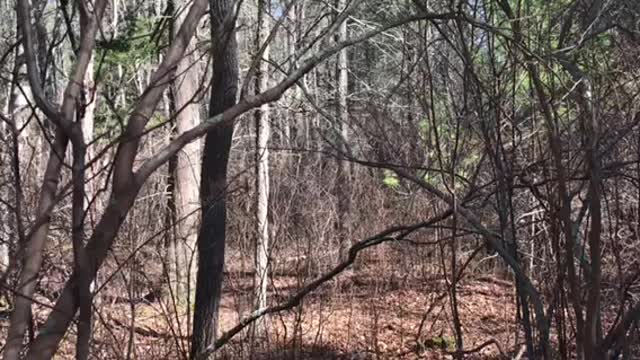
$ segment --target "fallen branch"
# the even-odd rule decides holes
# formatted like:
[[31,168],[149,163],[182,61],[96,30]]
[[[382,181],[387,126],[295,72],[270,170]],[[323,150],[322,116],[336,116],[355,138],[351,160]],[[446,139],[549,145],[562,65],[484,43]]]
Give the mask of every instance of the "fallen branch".
[[502,350],[498,343],[495,339],[491,339],[479,345],[474,348],[468,350],[454,351],[443,351],[449,355],[467,355],[478,352],[487,347],[491,345],[495,345],[495,346],[498,350],[501,356],[506,358],[506,356]]
[[124,328],[128,330],[132,328],[134,333],[142,336],[149,337],[164,339],[173,339],[177,337],[183,340],[189,340],[190,338],[189,336],[179,335],[171,333],[165,332],[160,332],[156,330],[135,325],[132,326],[108,314],[108,319],[118,326]]
[[358,242],[349,248],[349,257],[337,265],[331,270],[305,286],[293,295],[286,301],[280,304],[269,307],[258,309],[243,319],[236,325],[225,333],[203,352],[198,355],[195,359],[205,359],[223,346],[242,330],[257,320],[269,314],[276,313],[291,309],[298,305],[305,296],[333,278],[342,272],[355,262],[359,252],[367,248],[387,242],[403,240],[407,236],[419,229],[432,226],[448,217],[453,213],[452,209],[448,209],[426,221],[408,226],[400,226],[387,229],[376,235]]

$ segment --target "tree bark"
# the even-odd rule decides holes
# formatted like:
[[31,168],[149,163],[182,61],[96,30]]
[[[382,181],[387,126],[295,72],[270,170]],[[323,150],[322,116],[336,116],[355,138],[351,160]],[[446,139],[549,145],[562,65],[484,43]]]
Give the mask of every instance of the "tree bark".
[[[199,193],[200,169],[197,162],[200,156],[200,141],[195,141],[186,145],[175,158],[175,168],[172,174],[174,187],[172,192],[173,212],[174,235],[170,247],[175,253],[166,261],[175,263],[169,265],[169,279],[173,294],[179,302],[190,303],[189,293],[195,288],[196,268],[195,249],[196,245],[199,207]],[[176,76],[171,87],[172,113],[175,123],[174,134],[177,136],[200,123],[200,119],[198,105],[195,101],[199,79],[198,69],[196,61],[194,41],[190,41],[184,57],[179,63],[176,72]],[[189,4],[185,1],[175,1],[175,17],[171,36],[175,36],[186,14],[183,8]]]
[[[264,104],[255,112],[256,142],[256,247],[255,259],[256,263],[255,282],[256,310],[267,307],[267,296],[269,253],[269,225],[268,218],[269,196],[269,152],[268,145],[270,134],[269,104]],[[268,21],[268,2],[264,0],[258,0],[257,31],[255,41],[255,49],[259,50],[267,39],[269,30]],[[267,89],[269,76],[268,75],[269,45],[267,45],[262,55],[262,59],[257,66],[255,85],[255,93],[257,94]],[[266,333],[265,318],[261,318],[256,323],[254,329],[258,335]]]
[[[218,323],[218,312],[221,296],[221,290],[224,260],[226,213],[225,190],[227,183],[227,168],[233,131],[233,123],[225,123],[206,133],[202,164],[201,197],[202,219],[198,242],[198,266],[191,353],[191,357],[195,358],[207,348],[215,339]],[[210,0],[212,41],[214,54],[212,84],[209,112],[210,117],[220,114],[235,104],[238,88],[238,49],[233,22],[235,0]]]
[[[339,255],[340,259],[345,259],[350,245],[350,228],[348,222],[350,207],[350,169],[349,162],[343,160],[339,162],[338,166],[337,181],[337,204],[339,251]],[[337,78],[338,82],[337,87],[337,108],[338,130],[340,134],[340,138],[338,143],[340,151],[344,153],[348,151],[347,144],[349,137],[348,119],[349,117],[347,100],[348,88],[348,54],[345,48],[338,53],[337,70]],[[340,24],[337,34],[337,42],[344,41],[347,39],[347,21],[345,20]],[[347,3],[346,0],[337,0],[337,7],[338,11],[345,11]]]

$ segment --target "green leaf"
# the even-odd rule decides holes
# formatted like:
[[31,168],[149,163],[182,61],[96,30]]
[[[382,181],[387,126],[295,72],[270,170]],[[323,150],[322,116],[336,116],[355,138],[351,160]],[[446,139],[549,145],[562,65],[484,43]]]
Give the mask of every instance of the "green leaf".
[[394,171],[388,170],[384,170],[384,174],[385,176],[383,180],[383,183],[387,186],[393,189],[397,189],[400,185],[400,181],[397,175]]

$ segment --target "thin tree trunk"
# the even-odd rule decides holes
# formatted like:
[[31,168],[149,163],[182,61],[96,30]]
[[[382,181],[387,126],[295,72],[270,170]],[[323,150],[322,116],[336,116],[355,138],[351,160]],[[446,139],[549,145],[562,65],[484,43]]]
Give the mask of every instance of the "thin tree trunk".
[[94,73],[94,59],[91,55],[84,78],[84,87],[79,105],[84,111],[78,125],[82,135],[73,141],[73,166],[72,171],[73,191],[72,195],[73,207],[72,212],[72,237],[74,249],[74,261],[76,273],[83,275],[78,277],[80,286],[77,290],[77,295],[80,307],[76,353],[76,359],[85,359],[89,358],[92,323],[92,308],[93,298],[92,289],[94,282],[88,271],[89,266],[85,246],[85,236],[84,229],[85,219],[94,217],[89,207],[91,206],[90,200],[96,195],[97,189],[95,188],[96,182],[86,166],[87,158],[91,157],[89,145],[94,136],[94,130],[96,103]]
[[[255,112],[256,138],[256,187],[257,191],[256,216],[256,262],[255,283],[256,309],[261,309],[267,306],[268,264],[269,260],[269,225],[268,218],[269,196],[269,154],[268,145],[270,133],[269,104],[264,104]],[[258,22],[254,48],[259,50],[268,37],[268,2],[264,0],[258,0]],[[263,61],[259,62],[256,74],[255,93],[260,93],[268,88],[268,72],[269,46],[267,46],[262,55]],[[256,334],[266,334],[265,318],[261,318],[255,325]]]
[[[337,183],[338,211],[338,223],[339,253],[340,259],[345,259],[350,245],[350,234],[348,220],[350,209],[350,171],[349,162],[345,161],[341,161],[338,165]],[[337,72],[338,83],[337,88],[338,107],[337,112],[338,125],[340,134],[339,145],[340,151],[347,153],[347,144],[349,138],[348,119],[349,115],[347,102],[348,86],[348,54],[345,48],[338,53]],[[347,39],[347,24],[345,19],[338,28],[337,41],[343,41]],[[346,0],[337,0],[337,7],[338,11],[343,11],[347,4]]]
[[[196,358],[216,337],[218,322],[218,311],[221,298],[221,290],[224,260],[226,214],[225,191],[227,183],[227,168],[233,131],[233,124],[226,124],[213,129],[206,134],[203,155],[201,189],[202,220],[198,241],[198,267],[191,353],[191,358]],[[233,106],[236,102],[239,72],[238,67],[238,49],[233,21],[224,20],[233,16],[235,0],[210,0],[212,41],[214,57],[209,115],[214,116]]]
[[4,186],[0,195],[10,206],[0,203],[0,221],[2,233],[6,235],[0,243],[0,283],[9,276],[9,271],[15,267],[15,260],[11,258],[12,249],[24,245],[24,229],[22,219],[22,197],[23,175],[29,171],[29,166],[33,158],[33,149],[27,141],[30,137],[36,137],[33,126],[29,124],[29,119],[32,112],[28,104],[33,99],[28,99],[30,92],[28,84],[20,81],[24,65],[24,57],[21,46],[17,46],[15,50],[15,59],[7,106],[8,122],[2,122],[3,137],[7,136],[4,140],[11,145],[11,151],[4,151],[0,156],[0,172],[6,179],[11,178],[11,183]]
[[84,82],[84,100],[85,104],[83,117],[82,120],[82,128],[84,140],[88,145],[93,140],[94,136],[95,112],[96,112],[97,104],[96,85],[94,77],[94,57],[92,56],[88,64]]
[[[31,231],[31,235],[24,247],[23,264],[15,292],[21,296],[15,296],[14,305],[14,310],[11,315],[10,323],[4,353],[3,359],[8,360],[18,359],[23,346],[23,339],[29,325],[31,310],[31,299],[34,293],[43,256],[43,251],[49,228],[49,215],[57,190],[62,161],[69,140],[61,129],[57,128],[54,140],[52,144],[39,196],[36,217],[40,222]],[[17,98],[24,98],[19,89],[16,89],[13,110],[15,114],[14,123],[18,132],[26,123],[18,118],[24,118],[24,109],[28,108],[27,103],[21,104]],[[32,158],[32,151],[27,154],[19,154],[20,157]],[[30,86],[24,86],[22,90],[29,93]],[[18,140],[18,145],[27,145]],[[18,34],[22,30],[19,25]],[[16,64],[18,70],[20,65]]]
[[[0,237],[0,281],[4,280],[8,274],[10,267],[10,235],[13,228],[12,226],[11,211],[8,207],[1,203],[0,204],[0,233],[5,236]],[[11,176],[9,171],[5,171],[11,167],[7,165],[10,163],[9,157],[13,155],[5,151],[0,154],[0,176],[7,178]],[[0,198],[10,200],[11,189],[7,186],[3,186],[0,190]],[[7,133],[1,128],[3,135]],[[0,302],[2,298],[2,293],[0,293]],[[13,138],[11,141],[15,141]]]
[[[84,113],[81,122],[83,138],[86,145],[86,156],[88,160],[93,159],[94,149],[94,145],[90,143],[94,140],[95,121],[95,117],[97,106],[97,101],[98,97],[94,74],[94,59],[93,55],[87,67],[87,71],[85,76],[83,97],[84,105]],[[98,192],[98,185],[99,181],[94,177],[97,175],[91,168],[86,168],[86,193],[84,204],[84,210],[88,213],[84,216],[91,221],[92,226],[97,214],[103,208],[95,198]],[[90,209],[91,205],[94,208]]]
[[[311,144],[310,135],[310,118],[301,116],[303,94],[301,88],[296,86],[293,90],[293,94],[291,98],[291,105],[292,113],[289,120],[283,124],[284,127],[291,128],[291,138],[286,139],[290,147],[300,147],[304,149],[310,149]],[[297,58],[299,41],[302,36],[301,25],[304,21],[304,3],[301,2],[294,5],[289,14],[290,21],[295,24],[292,30],[287,33],[287,37],[289,56],[291,60],[290,68],[295,69],[299,64]]]
[[[200,141],[195,141],[186,145],[176,157],[175,162],[175,168],[172,174],[174,186],[172,197],[174,212],[172,221],[175,225],[173,243],[170,247],[174,250],[175,257],[166,260],[175,263],[170,265],[169,277],[173,295],[180,302],[190,303],[189,293],[195,288],[196,268],[195,249],[197,237],[196,230],[198,223],[200,169],[197,163],[200,156]],[[200,120],[198,105],[195,101],[199,76],[196,64],[195,47],[192,41],[187,48],[184,58],[179,62],[176,72],[177,76],[171,87],[172,114],[175,118],[175,136],[179,136],[187,130],[199,124]],[[184,1],[176,1],[175,6],[176,17],[173,24],[172,35],[175,36],[186,15],[184,9],[188,4]]]

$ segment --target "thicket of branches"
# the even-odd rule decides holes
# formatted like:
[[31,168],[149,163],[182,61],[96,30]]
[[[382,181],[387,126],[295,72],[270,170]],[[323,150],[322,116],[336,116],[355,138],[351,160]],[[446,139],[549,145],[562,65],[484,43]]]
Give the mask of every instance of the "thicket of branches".
[[[293,347],[292,358],[306,358],[299,350],[325,325],[308,320],[313,302],[330,299],[376,306],[373,294],[412,289],[430,299],[421,313],[410,315],[412,346],[391,357],[421,356],[432,350],[460,360],[495,347],[497,356],[536,359],[632,359],[640,355],[640,240],[640,111],[638,104],[640,65],[640,5],[631,0],[506,1],[370,0],[240,0],[76,1],[8,0],[0,3],[0,322],[3,359],[50,359],[56,354],[79,358],[207,358],[217,352],[229,357],[252,358],[265,351]],[[492,306],[514,309],[504,342],[482,331],[482,342],[468,340],[484,319],[465,320],[466,286],[481,277],[507,286],[509,305],[496,295]],[[435,307],[442,306],[446,324],[438,336],[425,333]],[[146,324],[140,309],[152,309],[163,320]],[[376,314],[374,356],[387,357],[380,348]],[[235,306],[232,324],[222,313]]]

